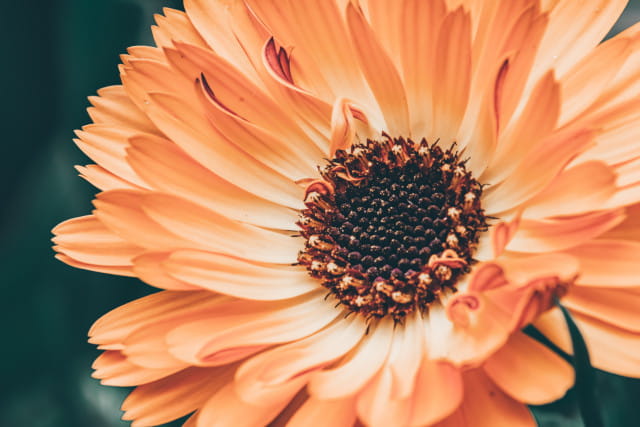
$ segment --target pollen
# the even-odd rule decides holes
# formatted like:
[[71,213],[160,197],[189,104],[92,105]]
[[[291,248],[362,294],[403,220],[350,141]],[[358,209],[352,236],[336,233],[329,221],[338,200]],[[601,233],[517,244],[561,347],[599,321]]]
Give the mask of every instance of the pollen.
[[305,249],[299,254],[299,262],[350,310],[368,317],[393,317],[397,322],[416,310],[425,310],[445,290],[456,291],[456,284],[474,262],[473,255],[481,233],[487,230],[486,218],[480,204],[483,186],[468,171],[455,146],[444,151],[437,143],[430,144],[425,139],[417,143],[410,140],[385,136],[381,141],[370,140],[353,146],[347,150],[339,150],[321,171],[322,179],[312,183],[307,187],[304,210],[298,223],[306,240]]

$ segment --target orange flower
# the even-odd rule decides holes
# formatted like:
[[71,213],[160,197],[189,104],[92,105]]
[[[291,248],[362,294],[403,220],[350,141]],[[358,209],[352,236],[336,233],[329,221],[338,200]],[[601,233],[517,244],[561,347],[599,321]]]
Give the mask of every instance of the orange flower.
[[131,47],[121,66],[122,85],[102,89],[89,110],[93,123],[78,133],[77,145],[97,164],[79,168],[82,176],[100,189],[93,214],[63,222],[54,231],[58,259],[78,268],[135,277],[164,290],[115,309],[93,325],[90,341],[106,351],[95,361],[95,376],[108,385],[137,387],[122,405],[134,426],[161,424],[193,412],[188,426],[319,425],[440,425],[507,426],[535,424],[525,404],[539,404],[559,399],[573,383],[573,369],[559,356],[519,330],[531,322],[567,352],[571,346],[552,299],[561,296],[584,333],[595,366],[621,375],[640,376],[638,264],[640,251],[639,132],[640,26],[598,45],[627,4],[620,0],[396,0],[185,0],[186,13],[166,9],[152,30],[157,47]]

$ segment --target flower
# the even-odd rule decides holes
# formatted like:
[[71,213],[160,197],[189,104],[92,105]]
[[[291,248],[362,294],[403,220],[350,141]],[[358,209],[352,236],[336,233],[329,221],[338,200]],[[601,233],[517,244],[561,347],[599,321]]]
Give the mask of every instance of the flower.
[[196,411],[186,425],[321,425],[462,425],[485,426],[536,424],[525,406],[559,399],[573,383],[573,370],[560,356],[520,331],[531,323],[567,352],[571,344],[552,301],[561,296],[584,333],[595,366],[621,375],[640,376],[637,272],[640,251],[638,166],[639,25],[599,45],[627,3],[619,0],[510,1],[470,0],[394,1],[186,0],[184,13],[167,9],[152,29],[157,47],[132,47],[121,60],[122,85],[102,89],[89,110],[93,123],[79,130],[77,144],[96,164],[78,168],[83,177],[100,189],[93,214],[64,222],[54,229],[57,258],[75,267],[138,278],[164,290],[127,304],[103,316],[90,331],[90,340],[105,352],[95,361],[95,376],[110,386],[138,386],[124,402],[125,416],[136,426],[160,424]]

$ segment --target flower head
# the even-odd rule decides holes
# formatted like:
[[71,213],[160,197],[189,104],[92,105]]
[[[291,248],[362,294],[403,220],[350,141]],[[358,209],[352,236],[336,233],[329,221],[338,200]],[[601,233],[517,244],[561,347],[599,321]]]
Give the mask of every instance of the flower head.
[[83,177],[100,189],[93,214],[64,222],[54,229],[57,257],[70,265],[96,271],[137,277],[162,291],[117,308],[100,319],[90,331],[90,341],[105,351],[95,362],[95,376],[110,386],[138,386],[124,403],[125,417],[140,426],[161,424],[193,412],[189,426],[286,424],[291,425],[462,425],[485,426],[535,424],[525,404],[541,404],[560,398],[574,381],[568,362],[520,330],[532,323],[567,352],[571,347],[552,301],[561,297],[583,330],[596,367],[629,376],[639,376],[637,266],[640,250],[638,164],[639,26],[600,44],[627,1],[356,0],[185,0],[186,13],[167,9],[152,29],[157,47],[133,47],[121,58],[122,85],[102,89],[89,111],[94,123],[78,132],[77,144],[96,164],[78,168]]

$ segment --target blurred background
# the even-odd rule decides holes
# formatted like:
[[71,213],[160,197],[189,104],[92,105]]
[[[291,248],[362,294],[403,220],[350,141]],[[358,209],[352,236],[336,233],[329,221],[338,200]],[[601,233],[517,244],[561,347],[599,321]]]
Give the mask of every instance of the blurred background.
[[[0,427],[122,427],[130,424],[121,420],[119,407],[129,390],[102,386],[90,377],[92,360],[100,353],[86,342],[86,334],[93,321],[106,312],[126,302],[150,293],[153,289],[136,280],[77,270],[56,261],[50,248],[50,229],[60,221],[89,213],[95,189],[77,176],[74,165],[90,163],[72,143],[73,131],[88,123],[87,97],[101,87],[119,83],[117,67],[119,56],[128,46],[152,43],[149,28],[155,14],[163,7],[182,8],[179,0],[50,0],[33,2],[4,2],[0,16],[0,41],[5,57],[0,73],[2,77],[1,117],[3,141],[0,145],[2,163],[0,184],[0,267],[2,272],[0,306],[1,343],[0,350]],[[640,392],[640,381],[597,373],[598,392],[608,427],[640,426],[637,403]],[[563,401],[533,409],[542,427],[581,426],[572,392]],[[632,0],[612,34],[640,20],[640,0]]]

